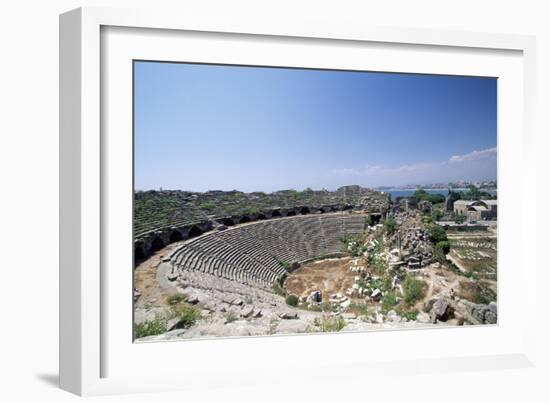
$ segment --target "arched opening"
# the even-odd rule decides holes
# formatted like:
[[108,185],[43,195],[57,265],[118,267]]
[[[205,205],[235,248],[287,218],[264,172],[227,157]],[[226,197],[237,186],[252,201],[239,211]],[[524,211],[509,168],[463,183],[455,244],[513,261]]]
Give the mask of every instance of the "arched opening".
[[140,260],[144,258],[145,256],[142,246],[139,245],[135,247],[134,254],[134,259],[136,260]]
[[154,238],[151,246],[151,250],[152,252],[157,251],[165,247],[163,240],[159,237],[158,236]]
[[228,226],[234,226],[235,224],[235,223],[232,219],[228,218],[226,218],[222,220],[223,225]]
[[291,211],[287,211],[289,212],[285,215],[288,217],[297,215],[296,214],[296,212],[292,210]]
[[202,235],[203,231],[198,227],[196,226],[192,226],[190,230],[189,229],[189,233],[188,237],[191,238]]
[[240,224],[244,223],[251,222],[251,221],[250,217],[246,216],[243,216],[239,221]]
[[181,241],[183,238],[183,237],[180,231],[176,230],[172,232],[169,239],[170,241],[170,243]]
[[272,213],[272,217],[280,217],[282,216],[280,211],[278,210],[274,210]]
[[257,218],[259,220],[264,220],[268,218],[263,214],[259,214]]
[[379,224],[381,220],[382,217],[381,214],[371,214],[370,217],[371,223],[374,225]]
[[305,215],[310,213],[310,211],[308,207],[302,207],[300,210],[300,214]]

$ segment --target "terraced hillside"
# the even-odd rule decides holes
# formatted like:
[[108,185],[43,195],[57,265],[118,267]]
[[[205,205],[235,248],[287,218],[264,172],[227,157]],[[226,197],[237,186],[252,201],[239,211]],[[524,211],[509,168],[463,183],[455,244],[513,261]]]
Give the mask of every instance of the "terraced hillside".
[[366,215],[362,214],[332,213],[331,214],[300,216],[256,222],[221,231],[213,231],[187,241],[165,258],[172,266],[173,270],[180,270],[198,271],[241,283],[271,290],[274,282],[283,279],[294,264],[314,259],[341,254],[343,249],[342,238],[362,234],[364,228]]
[[198,236],[221,225],[228,227],[238,224],[265,219],[298,215],[319,214],[349,210],[358,210],[372,215],[377,219],[390,208],[387,194],[356,186],[345,186],[333,192],[324,190],[315,191],[308,189],[303,191],[287,190],[270,193],[257,192],[247,193],[236,191],[211,191],[202,193],[183,191],[158,191],[134,192],[134,245],[136,258],[142,258],[170,243]]

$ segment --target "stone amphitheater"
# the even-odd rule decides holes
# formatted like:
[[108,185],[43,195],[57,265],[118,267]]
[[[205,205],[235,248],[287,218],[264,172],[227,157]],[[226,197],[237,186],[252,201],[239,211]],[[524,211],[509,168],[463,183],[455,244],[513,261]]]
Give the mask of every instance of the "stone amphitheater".
[[333,212],[356,210],[370,214],[378,221],[389,209],[388,195],[358,186],[344,186],[333,192],[324,190],[316,191],[308,189],[300,192],[292,190],[281,191],[270,193],[256,192],[252,193],[215,191],[204,192],[170,191],[158,191],[136,192],[134,196],[134,248],[136,260],[142,259],[171,243],[199,236],[206,232],[219,228],[228,227],[254,221],[312,214],[323,214]]
[[275,281],[281,282],[292,267],[311,260],[342,255],[342,239],[362,234],[365,223],[366,214],[333,213],[308,216],[296,216],[250,223],[221,231],[213,231],[184,242],[163,260],[170,263],[173,271],[189,270],[202,272],[244,284],[271,290]]
[[[317,191],[261,193],[221,192],[194,193],[177,191],[137,192],[135,199],[134,333],[136,340],[146,341],[204,337],[216,337],[303,333],[307,332],[348,331],[492,323],[496,322],[496,303],[474,303],[469,300],[480,292],[475,281],[461,277],[444,264],[433,262],[433,246],[418,211],[396,212],[386,194],[355,186],[339,188],[336,192]],[[423,290],[412,303],[404,303],[402,282],[413,277]],[[389,234],[382,222],[390,218],[395,224],[395,231]]]

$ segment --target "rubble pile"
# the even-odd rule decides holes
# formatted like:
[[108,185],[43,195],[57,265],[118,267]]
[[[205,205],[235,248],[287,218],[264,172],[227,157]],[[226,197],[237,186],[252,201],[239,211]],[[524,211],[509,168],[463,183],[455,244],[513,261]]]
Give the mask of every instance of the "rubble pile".
[[[417,269],[428,265],[432,263],[434,249],[431,240],[431,235],[428,230],[424,227],[417,212],[409,210],[404,212],[396,213],[395,218],[398,230],[389,238],[390,243],[395,247],[391,253],[393,257],[391,263],[395,266],[405,265],[410,269]],[[401,258],[396,262],[397,256]]]

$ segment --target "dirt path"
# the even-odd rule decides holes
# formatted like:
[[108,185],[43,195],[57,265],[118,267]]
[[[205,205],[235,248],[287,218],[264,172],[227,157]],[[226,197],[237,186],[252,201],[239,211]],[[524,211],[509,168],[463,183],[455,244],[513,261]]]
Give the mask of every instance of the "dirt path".
[[438,295],[451,296],[451,288],[455,293],[459,290],[460,284],[460,277],[451,271],[445,268],[440,269],[436,269],[425,271],[426,275],[423,278],[427,285],[427,289],[424,298],[415,305],[415,309],[422,310],[424,306],[428,304],[431,299]]
[[141,294],[136,303],[136,307],[142,307],[146,305],[160,306],[164,304],[164,300],[169,293],[161,287],[157,280],[157,270],[163,256],[165,256],[180,245],[178,243],[174,243],[158,251],[143,261],[138,264],[134,271],[134,288]]

